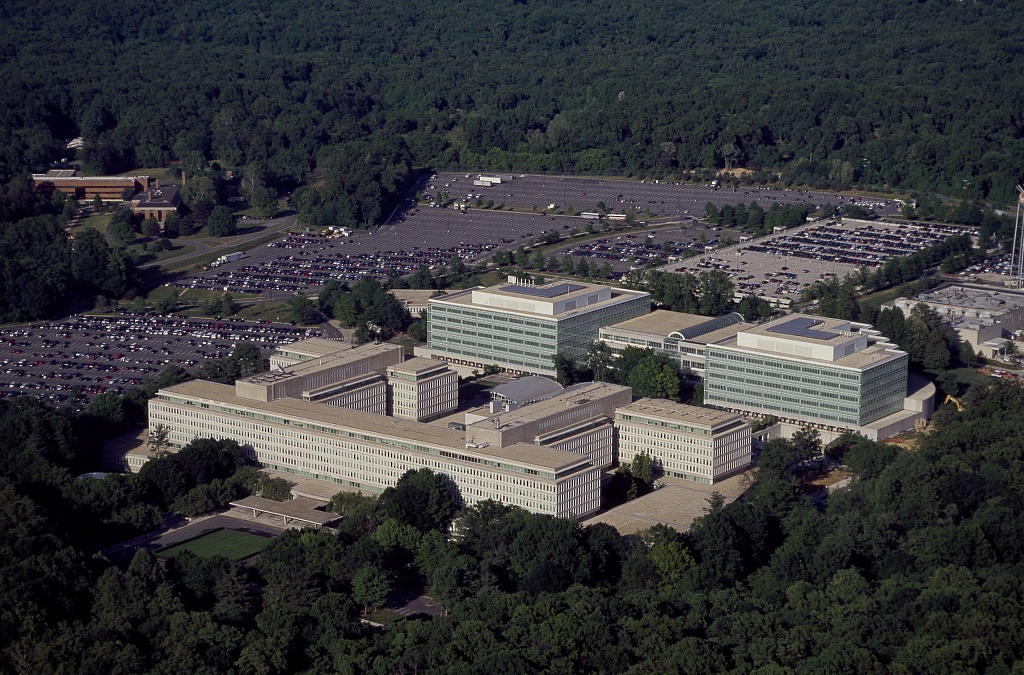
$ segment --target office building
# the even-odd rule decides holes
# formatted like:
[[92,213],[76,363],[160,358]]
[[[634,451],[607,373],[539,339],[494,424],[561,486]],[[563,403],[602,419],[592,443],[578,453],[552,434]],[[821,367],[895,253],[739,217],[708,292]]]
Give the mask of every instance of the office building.
[[676,403],[668,400],[642,398],[615,411],[615,426],[618,436],[619,464],[630,464],[637,454],[648,454],[656,471],[668,476],[711,485],[748,467],[752,461],[751,425],[738,414]]
[[418,421],[426,421],[455,411],[458,406],[458,376],[443,362],[421,358],[414,358],[389,366],[387,370],[387,377],[391,398],[391,415]]
[[427,468],[447,476],[457,488],[460,501],[469,505],[489,498],[538,513],[577,519],[595,512],[600,506],[600,469],[581,455],[526,443],[516,443],[503,447],[469,442],[466,433],[395,417],[386,417],[289,398],[263,401],[236,396],[234,387],[201,381],[192,381],[160,390],[149,403],[150,428],[163,424],[172,448],[180,448],[197,438],[235,439],[253,458],[267,468],[375,493],[395,485],[406,471]]
[[153,219],[163,225],[168,215],[178,212],[182,201],[179,185],[158,181],[154,185],[133,196],[131,209],[133,213],[145,219]]
[[831,431],[853,430],[872,438],[881,438],[912,427],[915,420],[925,418],[932,412],[934,387],[914,384],[908,397],[908,355],[866,324],[804,315],[791,315],[760,325],[746,328],[725,342],[707,345],[704,403],[739,412],[774,416],[793,425],[807,424]]
[[520,380],[498,388],[504,390],[494,397],[489,405],[466,412],[466,441],[485,447],[505,447],[517,444],[528,443],[562,450],[586,457],[594,467],[607,468],[613,463],[614,435],[613,422],[616,408],[629,404],[633,398],[630,387],[600,382],[581,383],[563,389],[555,383],[559,390],[542,393],[536,383],[525,382],[515,391]]
[[506,283],[461,291],[430,299],[428,305],[428,349],[416,354],[480,369],[492,364],[508,371],[554,376],[553,355],[560,354],[573,359],[583,355],[602,327],[649,313],[651,303],[647,293],[592,284],[560,282],[536,286],[511,279]]
[[271,358],[273,366],[270,371],[235,381],[236,396],[265,402],[285,398],[293,398],[381,415],[388,414],[388,388],[385,373],[388,368],[401,363],[404,353],[402,346],[390,344],[369,344],[350,349],[343,343],[314,338],[282,347]]
[[346,343],[322,338],[308,338],[291,343],[278,346],[269,359],[270,369],[276,369],[295,365],[302,362],[334,356],[342,352],[350,351],[353,347]]
[[76,200],[92,200],[98,195],[102,201],[123,201],[123,194],[126,188],[130,188],[133,195],[149,189],[151,179],[147,176],[80,176],[75,169],[53,169],[44,174],[32,174],[31,177],[37,190],[46,193],[60,191]]
[[705,353],[708,344],[717,344],[733,337],[740,331],[753,325],[743,321],[741,314],[733,313],[717,317],[709,317],[664,310],[657,310],[646,315],[601,328],[598,337],[617,354],[627,347],[651,349],[670,358],[677,363],[682,373],[694,379],[702,379],[704,375]]

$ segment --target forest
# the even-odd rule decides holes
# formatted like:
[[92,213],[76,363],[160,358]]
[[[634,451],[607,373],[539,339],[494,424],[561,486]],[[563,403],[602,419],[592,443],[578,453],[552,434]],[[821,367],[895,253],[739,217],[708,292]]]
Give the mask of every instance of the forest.
[[1023,44],[1020,14],[1009,0],[867,0],[853,4],[818,0],[737,0],[730,3],[543,0],[497,3],[476,0],[259,4],[253,0],[81,2],[69,5],[11,0],[1,34],[0,183],[66,155],[64,140],[82,135],[84,168],[96,173],[166,165],[195,153],[237,169],[251,168],[292,197],[298,209],[314,222],[373,223],[394,200],[418,166],[687,177],[693,172],[743,168],[762,179],[832,188],[871,186],[1009,203],[1024,169],[1024,81],[1015,62]]
[[[81,412],[24,398],[0,402],[0,431],[7,440],[0,450],[0,649],[4,671],[28,673],[484,673],[573,672],[910,673],[1020,673],[1024,624],[1024,388],[995,381],[972,389],[963,399],[963,412],[946,409],[935,415],[936,428],[913,448],[871,442],[851,434],[823,449],[813,431],[765,444],[752,488],[728,506],[713,495],[700,519],[684,534],[659,525],[625,539],[607,524],[587,527],[490,501],[462,508],[446,480],[427,469],[408,473],[376,500],[343,492],[330,505],[342,518],[338,531],[288,530],[248,563],[183,554],[162,563],[145,549],[118,566],[99,553],[101,546],[150,528],[167,512],[198,513],[242,491],[273,495],[233,444],[201,439],[182,452],[153,461],[143,473],[97,480],[72,478],[105,436],[137,421],[146,394],[106,398]],[[357,620],[396,586],[434,594],[443,616],[400,621],[379,630]],[[852,483],[817,504],[807,497],[799,477],[807,460],[823,451],[853,473]]]
[[[283,196],[305,224],[368,227],[382,222],[427,167],[598,174],[705,181],[721,170],[741,170],[735,181],[899,191],[916,196],[919,216],[972,221],[980,211],[975,201],[1009,205],[1024,169],[1024,81],[1014,63],[1024,44],[1021,22],[1009,0],[868,0],[858,3],[744,0],[727,3],[545,0],[493,4],[472,0],[359,3],[258,3],[253,0],[84,2],[69,5],[11,0],[0,35],[0,238],[13,247],[0,276],[0,318],[17,321],[60,314],[67,290],[128,300],[139,285],[130,261],[115,251],[89,263],[89,279],[68,270],[65,253],[46,259],[33,246],[65,247],[41,235],[30,243],[11,229],[29,217],[67,221],[69,205],[38,199],[27,176],[63,159],[78,160],[87,175],[172,167],[194,178],[182,190],[192,214],[173,222],[167,236],[197,229],[216,211],[202,188],[230,170],[241,179],[240,191],[259,212],[272,213]],[[710,215],[723,222],[746,220],[751,231],[794,215],[753,206]],[[961,200],[961,218],[937,194]],[[68,151],[66,141],[79,135],[85,147]],[[38,265],[48,270],[41,276],[24,274]]]

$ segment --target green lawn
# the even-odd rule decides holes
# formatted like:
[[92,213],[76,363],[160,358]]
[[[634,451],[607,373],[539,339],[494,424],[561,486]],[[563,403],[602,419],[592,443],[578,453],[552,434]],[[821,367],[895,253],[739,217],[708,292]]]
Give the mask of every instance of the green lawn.
[[76,223],[67,229],[72,235],[85,229],[95,229],[105,235],[112,215],[110,212],[96,214],[91,214],[86,217],[75,222]]
[[271,543],[272,539],[232,530],[224,529],[219,529],[190,540],[158,550],[155,555],[166,558],[172,557],[186,551],[190,551],[199,556],[204,557],[221,556],[234,561],[242,560],[258,553]]
[[362,616],[362,618],[375,623],[383,625],[391,624],[406,618],[403,615],[389,610],[382,609],[378,609]]

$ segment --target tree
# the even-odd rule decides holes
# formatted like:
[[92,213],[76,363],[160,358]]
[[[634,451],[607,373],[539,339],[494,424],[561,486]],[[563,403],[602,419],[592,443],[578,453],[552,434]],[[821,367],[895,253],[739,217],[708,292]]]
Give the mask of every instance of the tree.
[[681,378],[674,362],[665,356],[646,349],[638,349],[634,352],[628,348],[623,350],[616,365],[617,381],[632,386],[634,397],[663,398],[679,402],[680,396]]
[[229,208],[222,205],[218,205],[213,208],[207,220],[207,230],[210,236],[217,237],[231,236],[237,233],[237,229],[236,224],[233,216]]
[[555,372],[555,379],[560,385],[567,386],[578,382],[578,370],[574,360],[559,353],[552,355],[553,368]]
[[454,487],[446,476],[438,474],[427,468],[416,470],[409,470],[399,480],[395,487],[386,489],[379,499],[379,506],[381,513],[396,520],[400,523],[412,525],[422,532],[433,530],[445,530],[455,512],[456,506]]
[[959,358],[960,362],[969,368],[974,368],[978,363],[978,355],[969,341],[965,340],[961,342],[961,353],[959,353]]
[[155,457],[161,457],[166,453],[165,449],[169,444],[168,436],[169,432],[166,426],[162,424],[157,424],[150,432],[147,445],[154,453]]
[[412,323],[407,330],[408,337],[418,342],[426,342],[428,337],[427,330],[427,322],[423,318]]
[[699,296],[699,313],[706,316],[719,316],[732,310],[732,302],[734,287],[732,281],[726,273],[720,270],[702,271],[698,276]]
[[186,205],[194,211],[202,205],[208,205],[211,209],[216,202],[216,190],[213,181],[209,176],[203,175],[188,176],[185,184],[181,190],[182,197]]
[[134,241],[136,234],[130,222],[126,219],[113,219],[108,228],[109,234],[115,245],[121,246],[125,246]]
[[378,608],[383,605],[390,590],[390,584],[386,574],[378,567],[374,565],[367,565],[360,568],[352,578],[352,587],[353,599],[358,603],[364,605],[364,614],[368,613],[370,607]]
[[644,483],[649,488],[653,479],[653,462],[651,456],[643,451],[635,455],[630,465],[630,474]]
[[142,232],[146,237],[155,238],[160,235],[160,223],[154,218],[148,218],[142,222]]
[[816,428],[804,426],[794,433],[791,439],[793,447],[799,459],[804,460],[816,457],[821,454],[822,446],[820,438],[820,433]]
[[305,294],[300,291],[288,302],[291,312],[292,321],[298,324],[305,325],[313,324],[317,322],[317,312],[313,303]]
[[360,319],[356,323],[352,340],[355,345],[361,345],[367,343],[370,338],[369,329],[365,320]]
[[601,340],[595,340],[588,347],[586,355],[586,364],[593,375],[593,380],[599,382],[604,381],[606,375],[611,369],[614,358],[614,354],[609,346]]

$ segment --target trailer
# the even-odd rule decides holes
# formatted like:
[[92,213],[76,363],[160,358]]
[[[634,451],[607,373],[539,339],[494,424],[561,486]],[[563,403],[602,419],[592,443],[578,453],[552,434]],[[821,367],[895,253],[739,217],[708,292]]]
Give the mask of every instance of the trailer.
[[490,184],[493,185],[502,183],[502,178],[495,176],[479,176],[479,181],[485,181]]
[[474,180],[473,183],[474,186],[489,187],[493,186],[491,182],[486,180]]
[[222,255],[210,264],[210,267],[216,267],[220,265],[236,261],[244,257],[245,256],[244,252],[233,252],[233,253]]

